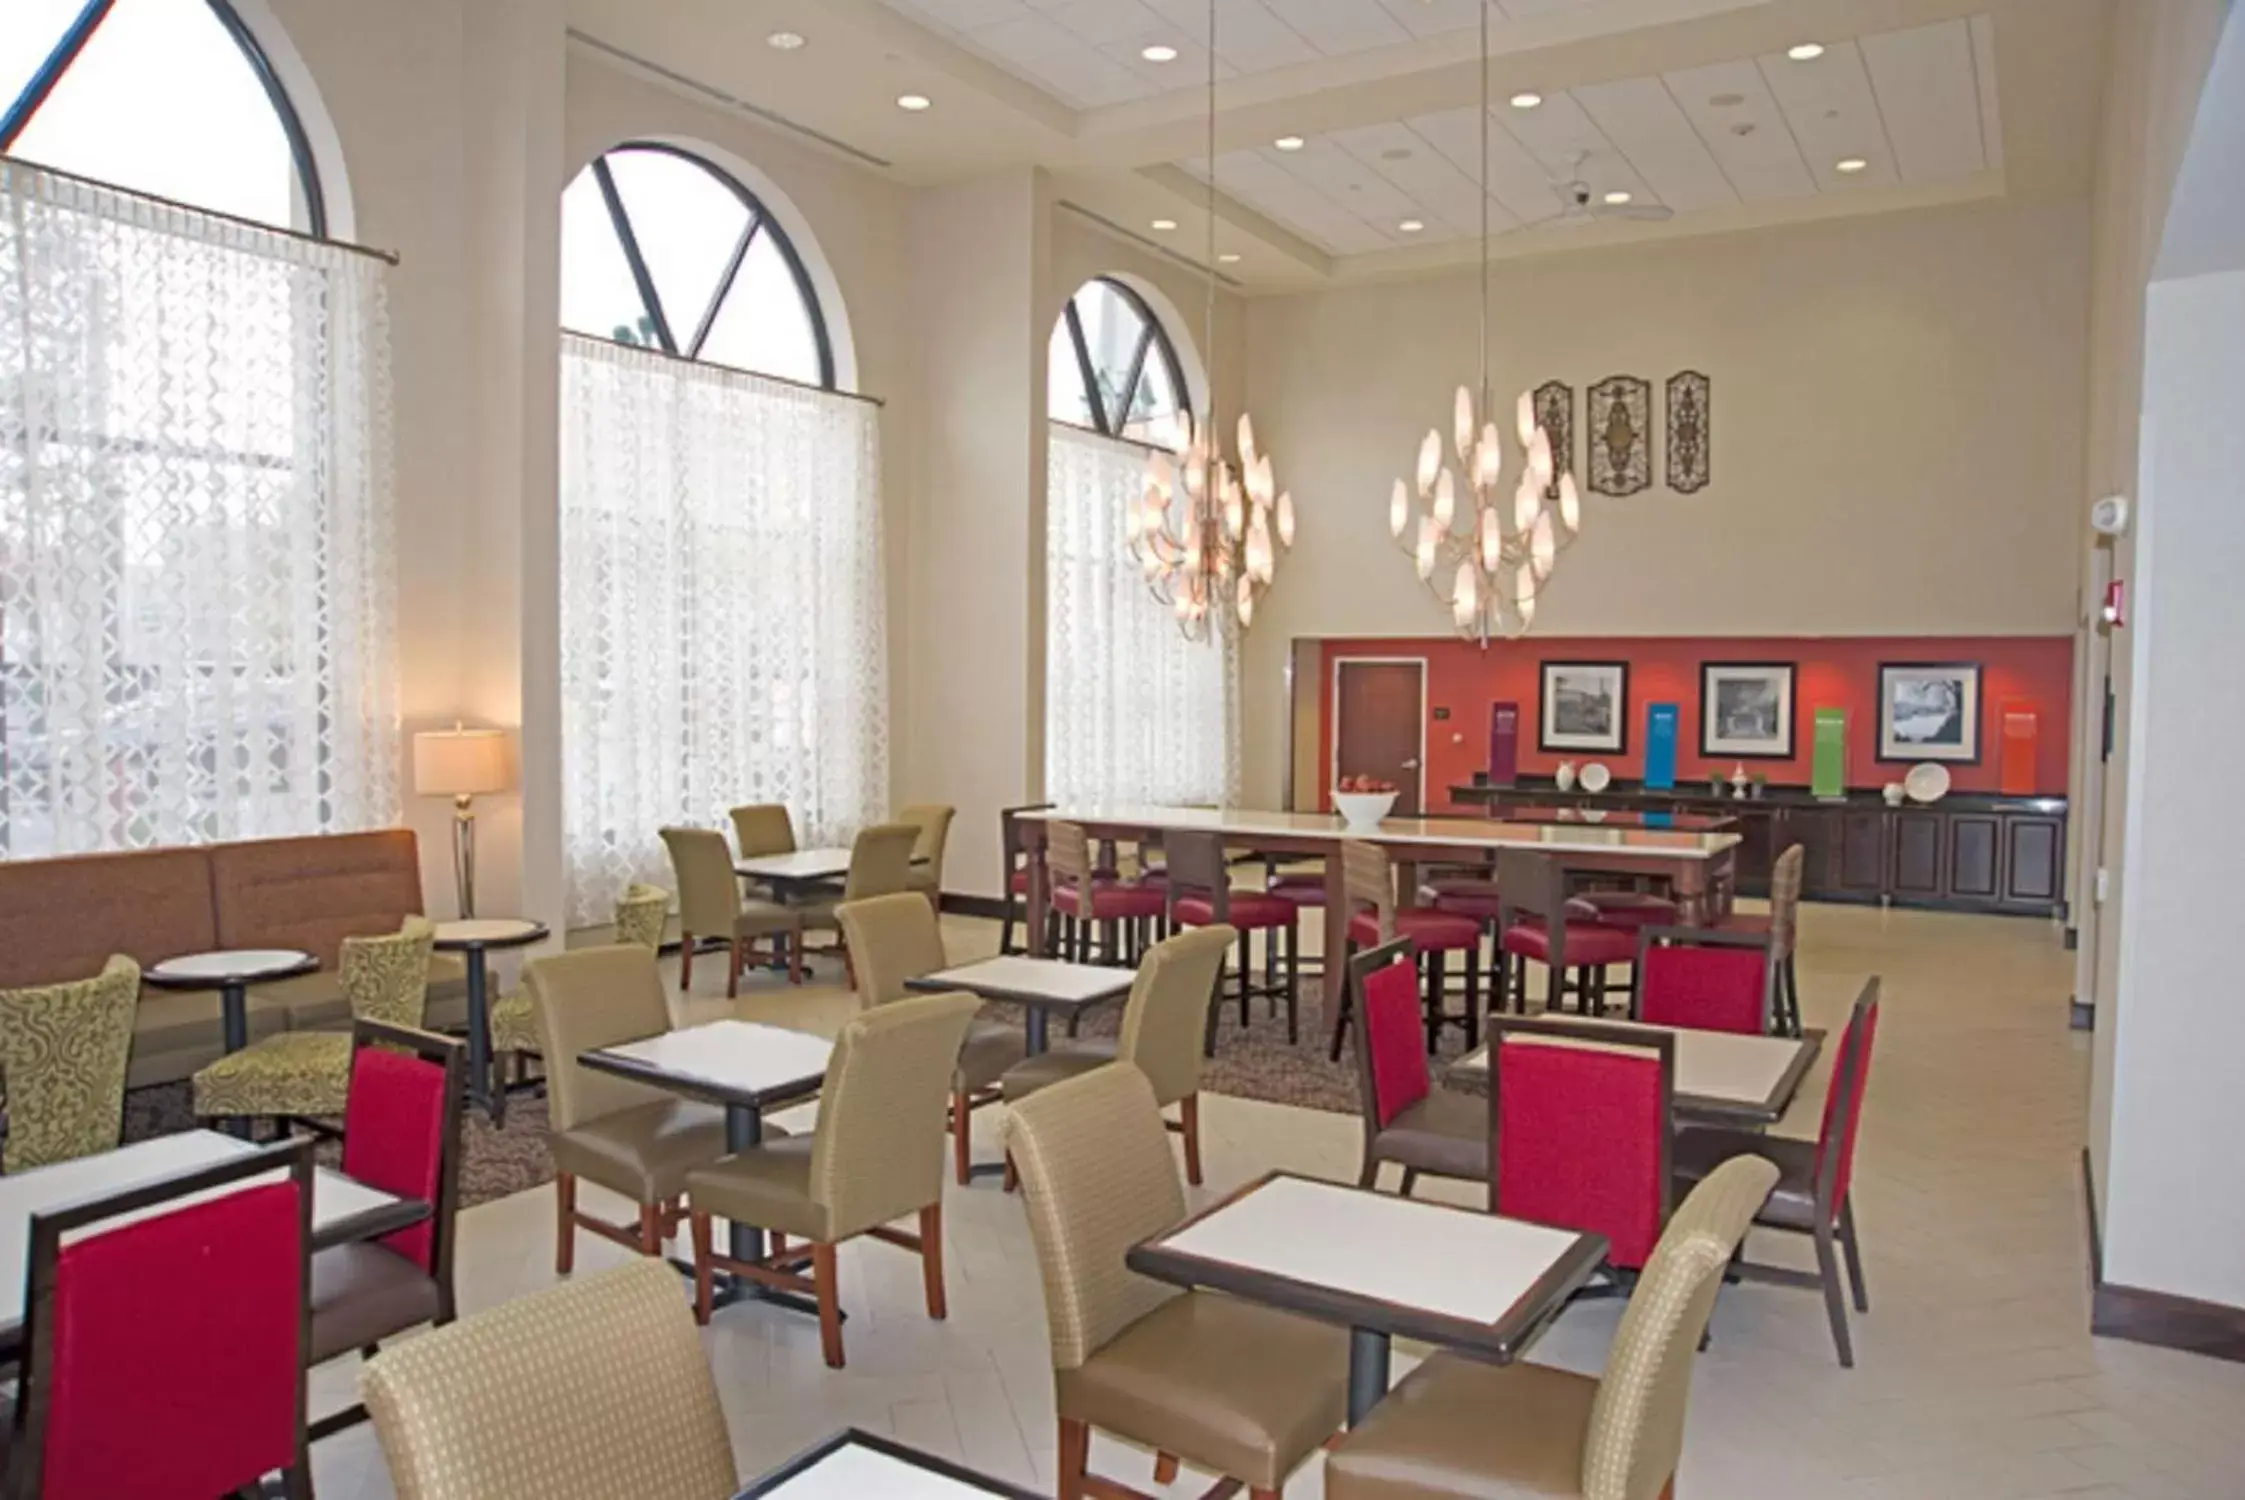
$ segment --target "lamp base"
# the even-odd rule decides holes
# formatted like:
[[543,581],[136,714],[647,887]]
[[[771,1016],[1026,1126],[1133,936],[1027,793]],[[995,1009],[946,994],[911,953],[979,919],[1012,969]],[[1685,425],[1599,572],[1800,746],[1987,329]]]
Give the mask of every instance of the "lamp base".
[[458,794],[455,799],[455,818],[453,832],[453,855],[458,915],[464,919],[475,917],[475,818],[472,809],[472,798],[467,794]]

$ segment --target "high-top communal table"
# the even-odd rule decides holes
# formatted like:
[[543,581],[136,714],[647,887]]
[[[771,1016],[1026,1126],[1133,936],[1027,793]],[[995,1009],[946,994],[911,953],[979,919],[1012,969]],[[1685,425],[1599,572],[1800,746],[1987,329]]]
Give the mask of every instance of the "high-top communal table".
[[1416,867],[1422,863],[1477,864],[1503,849],[1526,849],[1559,857],[1570,870],[1665,879],[1687,925],[1717,925],[1729,912],[1736,833],[1574,823],[1513,823],[1489,819],[1388,818],[1373,828],[1357,829],[1330,814],[1140,806],[1074,806],[1018,812],[1028,843],[1027,935],[1030,953],[1041,957],[1051,892],[1041,833],[1046,822],[1075,822],[1094,840],[1144,842],[1170,832],[1216,833],[1230,849],[1320,859],[1325,863],[1324,953],[1330,963],[1344,952],[1348,917],[1339,851],[1343,840],[1359,840],[1384,846],[1398,867],[1398,888],[1407,894],[1417,888]]

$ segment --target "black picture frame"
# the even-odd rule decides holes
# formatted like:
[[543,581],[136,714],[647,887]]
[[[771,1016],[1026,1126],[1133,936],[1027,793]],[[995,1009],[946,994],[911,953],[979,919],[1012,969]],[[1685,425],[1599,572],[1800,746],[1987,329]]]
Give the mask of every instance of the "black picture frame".
[[[1620,661],[1546,661],[1541,663],[1538,722],[1538,749],[1543,752],[1621,755],[1627,753],[1629,716],[1628,663]],[[1556,696],[1561,674],[1589,674],[1609,681],[1611,693],[1600,695],[1611,699],[1610,729],[1595,734],[1557,728],[1555,721],[1560,717]]]
[[[1983,664],[1976,662],[1883,662],[1879,665],[1877,762],[1912,764],[1923,762],[1970,765],[1980,763],[1984,709],[1982,686]],[[1957,687],[1957,700],[1952,711],[1954,731],[1946,724],[1927,729],[1903,725],[1896,713],[1896,690],[1907,682],[1946,679]],[[1927,717],[1922,710],[1912,717],[1921,721]]]
[[[1703,758],[1743,760],[1791,760],[1797,757],[1798,729],[1797,698],[1798,663],[1791,662],[1702,661],[1700,675],[1699,718],[1700,753]],[[1738,680],[1759,676],[1781,685],[1780,713],[1781,733],[1771,735],[1762,749],[1744,748],[1747,742],[1735,739],[1717,740],[1717,680],[1727,674]]]

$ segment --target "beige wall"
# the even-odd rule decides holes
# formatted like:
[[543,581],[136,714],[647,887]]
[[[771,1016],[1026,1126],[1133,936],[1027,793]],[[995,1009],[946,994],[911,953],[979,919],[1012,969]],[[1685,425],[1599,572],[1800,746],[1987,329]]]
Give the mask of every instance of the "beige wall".
[[[1659,385],[1676,370],[1699,369],[1713,378],[1713,486],[1690,498],[1656,487],[1631,499],[1585,496],[1586,523],[1541,602],[1537,630],[1563,634],[2046,634],[2070,630],[2075,614],[2082,455],[2076,440],[2087,384],[2089,220],[2079,202],[1957,208],[1497,266],[1493,274],[1493,382],[1501,400],[1556,376],[1581,391],[1611,373],[1637,374]],[[1387,537],[1387,493],[1430,424],[1447,428],[1452,389],[1477,370],[1477,293],[1472,275],[1252,301],[1247,326],[1251,401],[1302,521],[1248,650],[1246,782],[1251,801],[1276,797],[1284,753],[1281,681],[1289,636],[1441,634],[1449,621]]]

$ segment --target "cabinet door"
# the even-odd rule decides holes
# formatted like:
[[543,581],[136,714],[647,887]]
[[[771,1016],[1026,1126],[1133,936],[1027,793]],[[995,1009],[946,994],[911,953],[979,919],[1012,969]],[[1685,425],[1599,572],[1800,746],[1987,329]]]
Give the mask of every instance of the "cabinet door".
[[1839,832],[1838,885],[1841,890],[1854,894],[1881,894],[1886,888],[1886,848],[1887,814],[1876,811],[1849,811],[1842,815]]
[[1836,894],[1841,890],[1836,858],[1839,842],[1836,834],[1841,815],[1828,809],[1796,807],[1786,810],[1779,835],[1781,846],[1797,842],[1804,846],[1803,892],[1809,899]]
[[2064,820],[2050,817],[2012,815],[2004,819],[2005,863],[2002,898],[2008,903],[2042,907],[2054,906],[2062,897],[2064,861]]
[[1944,893],[1942,833],[1943,816],[1939,814],[1902,812],[1894,815],[1892,880],[1891,889],[1895,895],[1922,898],[1937,898]]
[[2002,844],[2000,820],[1993,814],[1956,814],[1948,817],[1947,861],[1949,874],[1948,893],[1963,900],[1997,900],[2002,892]]

